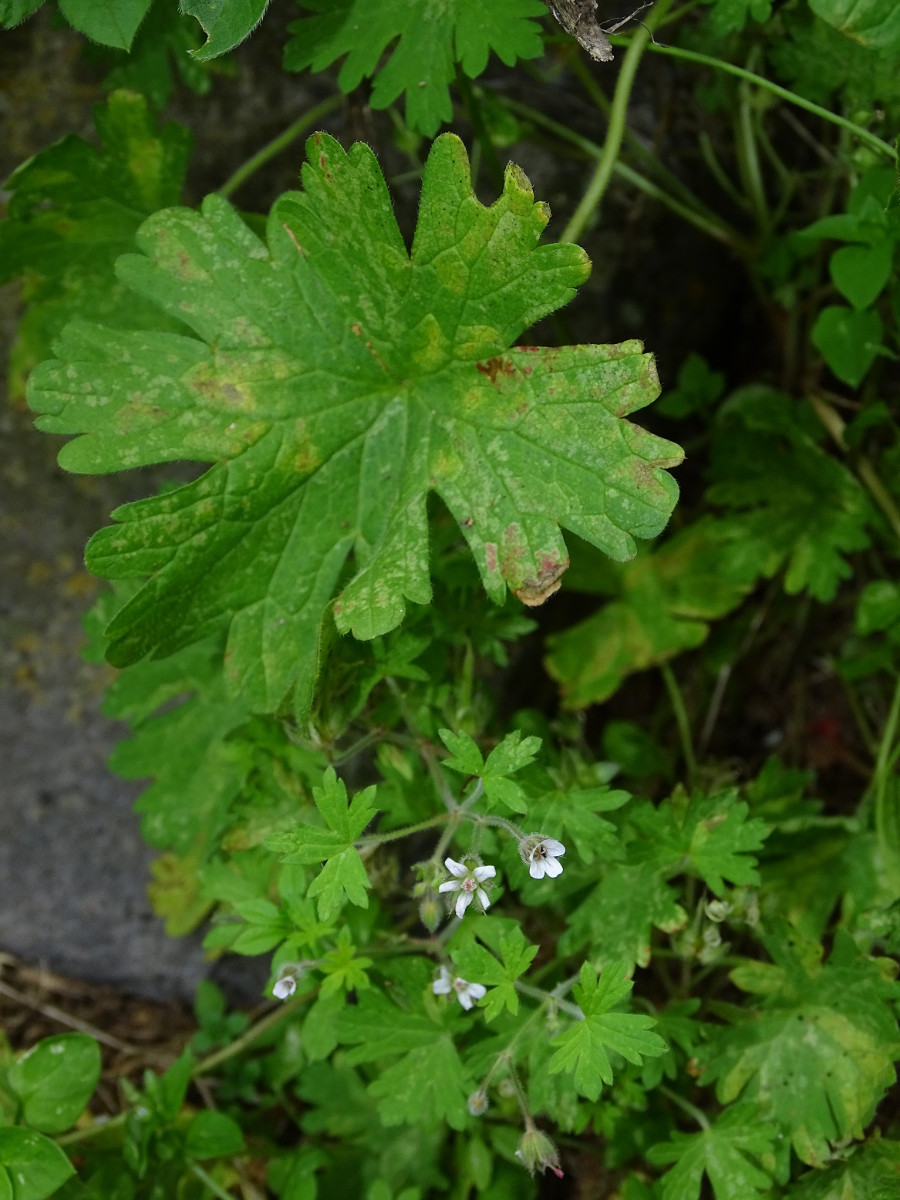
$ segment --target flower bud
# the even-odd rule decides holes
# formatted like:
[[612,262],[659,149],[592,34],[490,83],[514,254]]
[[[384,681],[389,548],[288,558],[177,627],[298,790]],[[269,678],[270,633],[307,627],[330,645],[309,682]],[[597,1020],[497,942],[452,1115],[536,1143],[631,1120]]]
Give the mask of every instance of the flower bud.
[[430,891],[421,902],[419,906],[419,914],[421,922],[431,934],[435,933],[444,915],[444,907],[434,891]]
[[705,907],[705,913],[708,919],[717,923],[724,921],[732,911],[732,905],[726,901],[716,899],[707,903]]
[[483,1115],[486,1111],[488,1107],[487,1095],[483,1089],[478,1089],[467,1097],[467,1107],[470,1114],[476,1117]]
[[564,1177],[560,1166],[558,1153],[552,1140],[537,1128],[529,1120],[517,1150],[516,1155],[532,1176],[537,1169],[543,1173],[548,1167],[560,1178]]

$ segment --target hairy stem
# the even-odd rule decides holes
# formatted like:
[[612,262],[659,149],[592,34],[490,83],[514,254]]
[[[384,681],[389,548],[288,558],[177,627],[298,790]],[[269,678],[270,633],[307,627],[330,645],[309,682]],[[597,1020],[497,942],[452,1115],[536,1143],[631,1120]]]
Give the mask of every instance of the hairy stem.
[[692,784],[696,776],[697,766],[689,719],[680,687],[669,664],[663,663],[660,669],[677,724],[683,757],[688,778],[688,783]]

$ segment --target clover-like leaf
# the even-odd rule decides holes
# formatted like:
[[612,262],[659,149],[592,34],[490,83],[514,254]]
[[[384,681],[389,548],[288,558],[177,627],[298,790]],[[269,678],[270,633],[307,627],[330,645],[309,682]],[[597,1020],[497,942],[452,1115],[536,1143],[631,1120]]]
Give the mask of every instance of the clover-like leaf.
[[652,537],[665,524],[678,490],[664,468],[680,461],[681,449],[632,425],[627,416],[653,399],[659,389],[654,366],[639,344],[507,349],[527,326],[566,302],[589,271],[586,256],[574,245],[538,245],[549,215],[518,168],[508,168],[502,197],[488,209],[473,196],[465,148],[452,134],[437,139],[429,156],[412,253],[404,246],[375,156],[361,143],[346,152],[324,134],[309,139],[303,192],[283,195],[270,214],[267,247],[221,197],[207,197],[200,213],[174,208],[151,216],[137,236],[144,254],[120,258],[118,273],[132,288],[196,331],[196,337],[70,325],[58,345],[58,358],[32,374],[30,400],[47,432],[82,434],[62,449],[60,461],[69,470],[100,473],[185,458],[215,464],[194,483],[115,510],[116,524],[93,537],[87,555],[91,569],[105,577],[150,579],[111,622],[109,660],[123,666],[151,651],[160,657],[219,628],[228,628],[226,660],[232,685],[255,711],[273,711],[293,688],[299,710],[312,698],[322,619],[330,608],[340,630],[368,640],[399,625],[407,602],[429,603],[427,495],[436,490],[461,526],[490,597],[500,603],[509,587],[527,604],[539,603],[556,588],[569,559],[560,528],[564,526],[621,560],[635,553],[634,537]]
[[374,803],[375,787],[371,786],[358,793],[348,804],[346,786],[330,766],[324,773],[322,787],[314,788],[313,796],[317,807],[328,828],[305,823],[292,830],[273,833],[266,840],[267,847],[283,855],[281,862],[287,864],[307,864],[325,861],[323,868],[308,890],[308,897],[318,899],[318,914],[321,921],[328,921],[339,912],[347,900],[361,907],[368,907],[367,890],[370,886],[365,867],[353,843],[378,812]]

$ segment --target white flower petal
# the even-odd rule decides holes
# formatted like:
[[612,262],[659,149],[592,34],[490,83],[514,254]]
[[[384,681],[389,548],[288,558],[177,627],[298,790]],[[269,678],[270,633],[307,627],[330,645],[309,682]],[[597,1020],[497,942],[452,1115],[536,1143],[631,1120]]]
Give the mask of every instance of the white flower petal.
[[[529,873],[533,879],[542,879],[549,865],[548,861],[538,858],[532,858],[529,868]],[[556,860],[548,860],[552,862]]]
[[490,901],[487,894],[484,889],[478,888],[477,893],[478,898],[484,910],[490,907]]
[[565,854],[565,846],[557,840],[552,838],[546,838],[543,842],[544,853],[556,858]]
[[472,893],[461,889],[456,902],[456,916],[460,919],[462,919],[467,908],[472,900]]
[[471,1010],[474,1002],[469,990],[471,989],[467,988],[458,992],[458,998],[459,1002],[466,1011]]
[[286,999],[292,995],[296,990],[297,985],[296,981],[293,977],[287,976],[278,980],[273,987],[273,995],[279,999]]
[[440,885],[438,891],[441,893],[458,891],[463,886],[459,880],[450,880]]
[[458,878],[464,878],[469,872],[465,865],[448,857],[445,861],[444,865],[449,872]]
[[546,875],[551,878],[555,878],[562,874],[563,870],[563,866],[556,857],[547,859],[543,865]]
[[433,982],[432,987],[433,994],[438,995],[449,994],[452,988],[452,979],[449,972],[446,967],[441,967],[439,977]]
[[470,983],[467,990],[470,996],[474,998],[476,1001],[481,999],[485,995],[487,990],[485,986],[477,983]]
[[487,866],[480,866],[473,869],[472,874],[478,882],[482,882],[487,879],[495,877],[496,873],[496,867],[489,865]]

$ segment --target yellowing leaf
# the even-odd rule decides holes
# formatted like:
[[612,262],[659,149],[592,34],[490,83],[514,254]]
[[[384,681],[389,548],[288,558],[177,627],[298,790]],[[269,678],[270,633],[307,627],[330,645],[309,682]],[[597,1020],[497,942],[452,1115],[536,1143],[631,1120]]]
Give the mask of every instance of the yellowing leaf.
[[464,146],[450,134],[437,140],[429,156],[412,253],[404,246],[376,160],[367,145],[346,152],[321,133],[309,139],[303,191],[282,196],[271,213],[266,246],[220,197],[207,197],[201,212],[168,209],[147,220],[137,238],[144,255],[121,258],[118,273],[131,287],[194,330],[194,337],[71,325],[59,344],[59,361],[43,364],[31,377],[30,400],[47,432],[82,434],[62,449],[60,462],[72,471],[103,472],[186,458],[215,464],[194,483],[116,510],[117,524],[98,533],[87,550],[90,569],[107,577],[149,579],[110,624],[110,661],[123,666],[151,652],[160,657],[215,630],[227,630],[226,664],[231,684],[256,711],[273,711],[293,688],[296,708],[308,707],[315,679],[322,619],[332,610],[340,631],[371,639],[401,622],[407,602],[430,602],[426,496],[435,489],[458,521],[491,599],[534,588],[568,562],[561,525],[621,560],[635,553],[634,537],[652,537],[665,524],[678,490],[664,468],[680,461],[681,449],[639,429],[626,418],[657,394],[656,370],[640,345],[507,348],[527,326],[567,301],[588,272],[587,258],[576,246],[538,244],[549,215],[518,168],[509,167],[501,199],[487,209],[473,196]]

